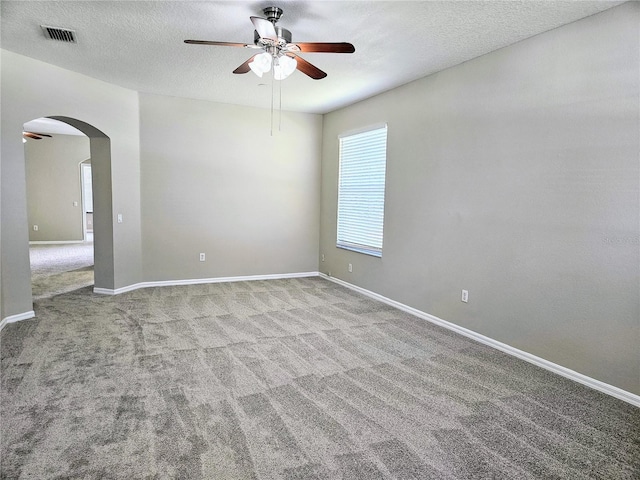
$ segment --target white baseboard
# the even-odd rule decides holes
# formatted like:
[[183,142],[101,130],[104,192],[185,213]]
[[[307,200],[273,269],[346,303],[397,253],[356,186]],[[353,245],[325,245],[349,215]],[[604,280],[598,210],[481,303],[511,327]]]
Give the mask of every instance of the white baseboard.
[[320,272],[321,277],[351,289],[369,297],[387,304],[418,317],[438,325],[523,360],[562,376],[614,397],[629,403],[640,408],[640,396],[590,377],[511,346],[488,337],[416,309],[373,292]]
[[[519,349],[419,310],[342,280],[319,272],[302,272],[298,273],[224,277],[167,281],[143,282],[116,289],[94,288],[94,293],[110,295],[115,295],[143,288],[229,282],[298,278],[318,276],[353,290],[447,329],[455,332],[557,374],[624,401],[640,408],[640,396],[590,377]],[[0,331],[7,324],[35,317],[34,311],[30,311],[6,317],[0,321]]]
[[29,241],[30,246],[31,245],[50,244],[74,244],[85,243],[85,241],[83,240],[75,240],[71,241]]
[[8,324],[36,317],[34,310],[26,312],[19,314],[13,315],[3,318],[0,322],[0,331]]
[[318,276],[320,272],[301,272],[299,273],[273,274],[245,276],[206,278],[202,279],[171,280],[167,281],[160,281],[142,282],[115,289],[108,289],[95,287],[93,291],[97,294],[116,295],[143,288],[170,286],[189,285],[215,283],[236,282],[245,281],[266,280],[309,277]]

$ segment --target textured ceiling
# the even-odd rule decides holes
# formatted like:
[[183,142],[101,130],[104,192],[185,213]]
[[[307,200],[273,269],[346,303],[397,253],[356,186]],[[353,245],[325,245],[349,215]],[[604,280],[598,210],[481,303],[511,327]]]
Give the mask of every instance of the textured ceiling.
[[[137,91],[158,94],[269,108],[271,100],[271,78],[260,79],[252,73],[234,76],[231,72],[253,54],[254,50],[183,44],[184,38],[253,43],[253,27],[248,16],[262,16],[262,8],[274,4],[285,10],[279,25],[292,31],[294,41],[346,41],[355,44],[355,54],[302,54],[306,59],[328,73],[328,78],[314,81],[298,71],[282,82],[282,109],[295,111],[325,113],[559,26],[599,12],[623,2],[597,1],[299,1],[74,1],[1,1],[1,44],[2,48]],[[45,39],[41,24],[76,29],[79,44],[65,44]]]
[[81,131],[63,122],[48,118],[39,118],[28,122],[23,125],[24,131],[38,133],[59,134],[80,136],[85,135]]

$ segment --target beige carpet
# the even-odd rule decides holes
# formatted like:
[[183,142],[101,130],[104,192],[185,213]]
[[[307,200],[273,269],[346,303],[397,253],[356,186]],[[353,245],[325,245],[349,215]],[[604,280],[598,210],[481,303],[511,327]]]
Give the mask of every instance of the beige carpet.
[[35,301],[36,319],[7,325],[1,334],[2,399],[1,479],[440,479],[640,479],[640,410],[634,407],[476,343],[317,277],[308,278],[141,289],[114,297],[94,295],[90,286]]

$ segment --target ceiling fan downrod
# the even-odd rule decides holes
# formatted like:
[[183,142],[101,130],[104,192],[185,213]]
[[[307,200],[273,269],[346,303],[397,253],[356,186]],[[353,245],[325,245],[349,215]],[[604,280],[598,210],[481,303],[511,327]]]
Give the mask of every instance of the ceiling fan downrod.
[[272,7],[267,7],[263,9],[263,12],[267,20],[271,22],[275,25],[281,17],[284,11],[280,8],[275,6],[270,6]]

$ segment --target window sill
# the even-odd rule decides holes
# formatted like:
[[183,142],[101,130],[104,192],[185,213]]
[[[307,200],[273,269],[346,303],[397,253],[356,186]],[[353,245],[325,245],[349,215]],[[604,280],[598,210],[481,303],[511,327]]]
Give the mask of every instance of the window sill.
[[341,244],[337,244],[336,247],[347,250],[376,257],[381,258],[382,256],[382,251],[370,249],[368,249],[365,247],[361,247]]

